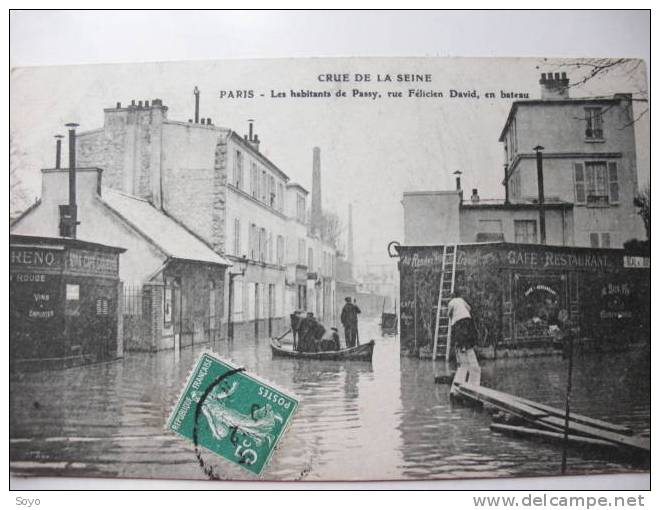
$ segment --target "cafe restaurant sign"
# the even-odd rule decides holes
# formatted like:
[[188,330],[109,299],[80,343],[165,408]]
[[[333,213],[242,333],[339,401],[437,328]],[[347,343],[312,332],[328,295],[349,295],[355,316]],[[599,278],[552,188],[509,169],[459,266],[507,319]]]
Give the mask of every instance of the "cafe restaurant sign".
[[577,250],[568,248],[554,247],[526,246],[511,244],[504,244],[492,246],[459,246],[457,266],[490,266],[494,265],[520,268],[541,269],[569,269],[595,271],[612,269],[622,266],[621,257],[612,252],[600,250]]

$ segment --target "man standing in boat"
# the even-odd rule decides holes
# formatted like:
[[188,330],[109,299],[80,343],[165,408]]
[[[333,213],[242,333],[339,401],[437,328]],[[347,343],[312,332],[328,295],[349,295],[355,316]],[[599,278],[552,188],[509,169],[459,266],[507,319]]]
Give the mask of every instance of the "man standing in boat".
[[345,298],[346,303],[343,308],[341,314],[341,321],[344,328],[346,344],[347,348],[355,347],[357,343],[358,329],[358,316],[361,312],[360,308],[355,304],[354,304],[349,296]]

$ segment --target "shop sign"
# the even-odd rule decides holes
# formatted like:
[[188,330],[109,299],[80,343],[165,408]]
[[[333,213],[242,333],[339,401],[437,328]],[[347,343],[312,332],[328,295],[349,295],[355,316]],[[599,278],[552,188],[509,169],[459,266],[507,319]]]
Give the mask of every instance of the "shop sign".
[[558,253],[549,251],[511,250],[507,254],[506,261],[509,265],[516,266],[524,266],[538,268],[570,268],[603,269],[607,268],[612,266],[606,254],[574,253]]
[[623,268],[650,268],[650,257],[634,256],[623,256]]
[[30,268],[39,269],[60,269],[62,265],[62,251],[51,249],[38,247],[18,246],[10,246],[10,267],[13,269],[17,268],[24,269]]
[[70,272],[91,275],[116,276],[118,272],[118,256],[114,254],[105,253],[87,250],[81,250],[77,249],[68,251],[68,262],[67,267]]

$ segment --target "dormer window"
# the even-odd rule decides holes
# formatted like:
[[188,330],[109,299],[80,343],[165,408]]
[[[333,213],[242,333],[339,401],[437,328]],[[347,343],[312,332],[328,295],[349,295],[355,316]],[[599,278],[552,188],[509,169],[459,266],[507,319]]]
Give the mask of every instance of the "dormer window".
[[603,134],[602,108],[598,107],[596,108],[585,108],[585,118],[586,122],[585,137],[588,140],[603,140]]

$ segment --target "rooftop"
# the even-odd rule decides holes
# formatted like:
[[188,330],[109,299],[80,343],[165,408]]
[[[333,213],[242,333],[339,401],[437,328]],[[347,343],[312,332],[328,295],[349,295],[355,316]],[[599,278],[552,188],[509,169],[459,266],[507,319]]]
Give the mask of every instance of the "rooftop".
[[232,263],[217,253],[208,245],[185,227],[164,212],[156,208],[148,201],[108,188],[104,187],[100,198],[106,205],[169,257],[177,259],[229,266]]
[[[529,208],[538,209],[538,199],[526,198],[528,199],[517,199],[509,200],[509,204],[503,199],[479,199],[479,201],[472,201],[468,199],[462,201],[461,206],[463,208],[471,208],[475,209],[480,208],[520,209]],[[560,200],[553,197],[546,197],[544,203],[545,207],[556,208],[573,208],[573,203]]]
[[504,141],[505,135],[512,120],[519,106],[558,106],[570,104],[587,104],[591,103],[608,104],[614,104],[624,100],[630,100],[633,95],[624,93],[618,93],[611,96],[600,96],[577,98],[569,98],[569,97],[546,99],[519,100],[513,102],[505,123],[498,140],[500,142]]

